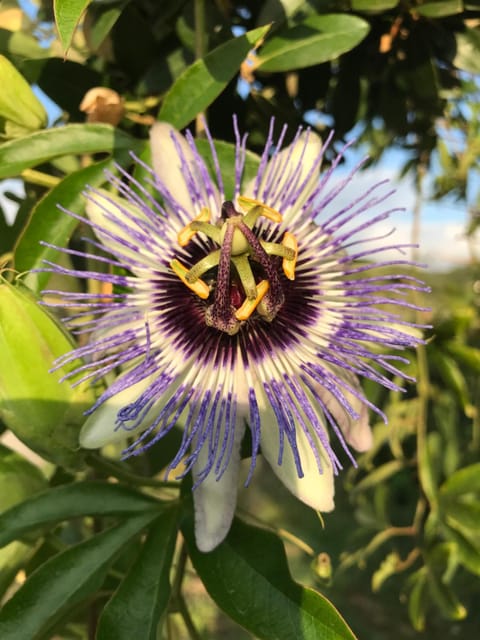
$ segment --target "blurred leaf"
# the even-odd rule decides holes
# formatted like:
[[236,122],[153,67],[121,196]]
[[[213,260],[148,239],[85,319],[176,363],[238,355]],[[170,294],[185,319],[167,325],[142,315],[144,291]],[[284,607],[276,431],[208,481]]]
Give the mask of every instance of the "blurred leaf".
[[0,613],[0,637],[4,640],[33,640],[46,635],[60,618],[98,590],[112,561],[125,545],[136,536],[158,516],[157,512],[149,512],[126,520],[120,524],[89,539],[55,556],[36,570],[5,605]]
[[480,504],[476,501],[466,502],[468,501],[452,500],[444,504],[444,508],[445,514],[449,522],[453,521],[455,528],[459,527],[463,530],[470,530],[476,534],[480,529]]
[[468,571],[480,576],[480,550],[463,532],[459,531],[456,527],[443,524],[443,528],[445,535],[457,545],[459,561],[463,564]]
[[480,349],[463,344],[461,342],[452,340],[445,343],[443,348],[461,365],[463,365],[475,373],[480,374]]
[[89,31],[88,38],[88,43],[93,51],[97,51],[100,46],[110,32],[120,16],[124,8],[130,0],[124,0],[109,6],[102,6],[97,3],[94,8],[94,19]]
[[352,49],[364,39],[370,30],[369,24],[359,17],[342,14],[328,14],[309,17],[301,23],[292,28],[280,30],[261,48],[258,58],[258,67],[259,71],[275,72],[307,67],[331,60]]
[[433,600],[436,604],[442,616],[449,620],[461,620],[465,618],[467,614],[467,610],[459,601],[450,586],[441,580],[439,576],[434,572],[428,572],[428,586]]
[[410,577],[409,583],[413,585],[409,594],[408,607],[409,618],[410,618],[412,625],[416,631],[420,632],[425,629],[425,622],[427,603],[427,572],[425,566]]
[[17,503],[47,487],[47,483],[46,478],[40,469],[34,465],[18,453],[0,444],[0,484],[4,489],[8,486],[8,491],[4,490],[0,493],[0,512],[2,513]]
[[465,412],[469,413],[471,405],[469,392],[466,380],[462,370],[454,359],[442,351],[432,344],[429,345],[428,354],[429,360],[433,366],[434,370],[441,376],[446,387],[452,391],[456,396],[458,401]]
[[[39,469],[20,455],[0,444],[0,487],[4,488],[0,493],[0,513],[33,494],[45,489],[47,485],[46,478]],[[31,547],[21,542],[13,542],[0,550],[0,598],[12,581],[21,565],[25,562],[31,552]]]
[[22,31],[17,31],[13,32],[6,29],[0,28],[0,53],[4,54],[9,58],[18,58],[22,59],[26,58],[30,59],[43,58],[48,54],[48,49],[41,46],[36,38]]
[[457,46],[457,52],[453,62],[456,67],[465,71],[476,74],[480,73],[480,32],[476,29],[467,28],[462,32],[456,33],[455,35]]
[[393,475],[399,472],[405,468],[405,463],[401,460],[392,460],[377,467],[361,480],[357,483],[355,485],[352,490],[353,495],[374,487],[380,483],[385,481]]
[[437,0],[439,1],[426,2],[415,6],[412,10],[425,17],[432,18],[439,18],[457,14],[458,13],[462,13],[463,9],[463,4],[462,0]]
[[137,513],[157,509],[157,516],[163,504],[148,496],[123,485],[97,481],[85,481],[72,484],[58,486],[14,506],[0,516],[0,547],[20,537],[27,532],[64,520],[91,515],[116,515]]
[[452,475],[459,466],[461,459],[463,455],[461,442],[457,428],[458,426],[458,410],[454,395],[445,391],[436,400],[432,405],[432,412],[434,419],[436,430],[442,436],[443,444],[442,461],[443,473],[443,477],[448,477]]
[[45,126],[47,121],[47,115],[43,106],[33,92],[30,86],[9,60],[0,54],[0,85],[3,89],[0,94],[0,116],[26,129],[36,130]]
[[53,4],[54,10],[55,20],[62,45],[65,53],[70,46],[75,30],[84,12],[92,0],[54,0]]
[[480,493],[480,462],[462,468],[457,471],[448,478],[443,484],[440,489],[441,495],[448,496],[449,498],[473,492]]
[[[54,261],[58,255],[58,251],[51,247],[40,245],[41,240],[60,247],[65,247],[78,223],[77,219],[60,210],[58,204],[78,215],[83,215],[86,201],[82,193],[86,185],[99,188],[106,180],[105,171],[115,171],[115,161],[124,164],[130,158],[124,151],[116,160],[108,159],[81,169],[67,176],[41,199],[33,210],[29,221],[19,238],[14,255],[15,268],[20,272],[41,268],[44,260]],[[52,274],[45,272],[39,273],[29,273],[24,279],[30,288],[38,293],[44,288]]]
[[87,154],[101,152],[132,151],[137,152],[141,150],[142,143],[119,130],[107,124],[73,124],[42,131],[0,145],[0,178],[13,177],[21,173],[24,169],[32,167],[56,157],[71,154]]
[[385,557],[380,566],[373,574],[371,583],[373,592],[378,592],[386,580],[397,572],[397,568],[400,561],[400,555],[395,551],[390,553]]
[[105,607],[98,624],[96,640],[131,640],[136,637],[145,640],[156,640],[159,620],[166,612],[170,596],[170,587],[169,576],[174,553],[178,527],[178,507],[167,511],[153,524],[137,559],[115,593]]
[[353,11],[357,11],[362,12],[362,11],[375,13],[378,12],[387,11],[395,7],[399,4],[399,0],[351,0],[351,7]]
[[319,593],[296,584],[290,576],[283,544],[274,534],[235,520],[225,541],[211,553],[199,552],[194,542],[193,523],[190,519],[182,528],[187,542],[192,562],[210,595],[221,609],[234,620],[260,639],[292,640],[292,638],[308,638],[312,640],[353,640],[355,636],[330,602]]
[[0,278],[0,417],[19,439],[41,456],[63,466],[75,468],[82,465],[82,457],[78,443],[78,433],[84,418],[83,413],[93,401],[92,391],[81,385],[74,390],[67,381],[61,382],[61,377],[68,371],[68,367],[51,372],[51,367],[56,358],[72,349],[72,343],[58,323],[41,307],[28,289],[21,285],[13,286]]
[[253,30],[241,36],[230,40],[207,54],[204,59],[198,60],[187,68],[175,82],[165,97],[158,116],[159,120],[167,121],[178,129],[182,129],[215,100],[228,83],[239,71],[241,64],[255,44],[266,35],[269,29],[269,25]]

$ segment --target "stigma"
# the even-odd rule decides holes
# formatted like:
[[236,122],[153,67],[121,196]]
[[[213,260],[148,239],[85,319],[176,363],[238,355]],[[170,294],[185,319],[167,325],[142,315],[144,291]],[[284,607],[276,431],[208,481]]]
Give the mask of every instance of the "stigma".
[[211,239],[218,247],[206,255],[189,268],[175,258],[170,265],[173,272],[196,296],[206,301],[205,324],[230,335],[236,334],[242,325],[253,317],[258,316],[271,323],[283,305],[285,299],[279,265],[280,261],[283,273],[287,279],[294,280],[299,247],[295,237],[291,232],[285,232],[281,243],[267,242],[259,238],[254,228],[259,218],[263,217],[275,223],[282,223],[282,216],[279,212],[259,201],[239,195],[237,202],[242,211],[238,211],[232,201],[224,201],[221,210],[221,218],[217,224],[210,223],[211,212],[206,208],[178,233],[177,240],[180,247],[186,247],[199,232]]

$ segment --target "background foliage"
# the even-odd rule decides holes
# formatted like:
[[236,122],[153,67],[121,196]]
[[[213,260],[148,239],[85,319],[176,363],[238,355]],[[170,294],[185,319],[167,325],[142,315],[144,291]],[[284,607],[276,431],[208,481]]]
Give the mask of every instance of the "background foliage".
[[[237,2],[233,0],[63,0],[20,3],[7,0],[0,4],[0,178],[20,178],[26,195],[7,194],[19,207],[13,225],[0,210],[0,267],[5,268],[0,286],[0,414],[4,433],[11,431],[29,447],[25,457],[2,445],[0,459],[0,589],[5,604],[0,615],[1,639],[62,638],[68,639],[177,638],[354,638],[329,601],[334,602],[357,636],[371,640],[423,637],[475,637],[480,630],[480,430],[479,271],[473,239],[479,223],[478,160],[479,150],[480,1],[470,0],[274,0]],[[390,425],[375,424],[375,446],[339,481],[336,511],[327,517],[324,530],[316,516],[277,486],[266,468],[258,471],[256,484],[241,496],[241,514],[226,542],[210,555],[199,554],[193,543],[189,489],[163,482],[161,472],[175,447],[174,441],[139,460],[118,464],[115,450],[84,456],[75,446],[83,409],[92,402],[92,390],[74,391],[47,373],[55,356],[68,349],[69,339],[31,297],[49,284],[48,274],[31,272],[56,253],[39,240],[63,246],[80,242],[75,222],[56,208],[56,202],[82,215],[82,187],[104,183],[104,169],[130,165],[129,150],[149,159],[145,142],[150,124],[157,118],[203,131],[199,114],[204,110],[226,167],[232,159],[232,113],[236,113],[253,152],[262,148],[270,118],[288,123],[291,135],[306,118],[323,134],[334,128],[337,141],[354,132],[376,162],[392,147],[404,150],[400,173],[413,175],[418,193],[412,237],[417,239],[427,180],[433,179],[432,198],[456,197],[469,212],[470,266],[450,274],[423,274],[433,287],[432,310],[417,319],[432,324],[427,346],[412,355],[411,372],[418,380],[401,396],[370,386],[366,394],[387,413]],[[59,107],[55,121],[37,97],[39,90]],[[112,93],[84,97],[93,87],[108,87]],[[47,461],[37,468],[30,460],[33,451]]]

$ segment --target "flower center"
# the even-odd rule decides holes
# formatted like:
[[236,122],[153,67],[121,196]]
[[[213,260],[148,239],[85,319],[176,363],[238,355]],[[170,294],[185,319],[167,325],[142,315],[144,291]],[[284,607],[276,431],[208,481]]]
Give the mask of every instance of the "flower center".
[[[284,303],[284,295],[275,257],[282,257],[282,270],[289,280],[294,280],[298,250],[296,237],[286,231],[281,243],[267,242],[258,238],[253,227],[261,215],[276,223],[283,221],[281,214],[261,202],[242,196],[237,200],[244,213],[237,211],[232,201],[223,202],[221,212],[221,219],[217,225],[210,223],[210,211],[205,207],[196,218],[180,231],[177,238],[180,246],[185,247],[199,231],[214,241],[219,247],[208,254],[189,269],[176,259],[171,262],[171,268],[187,287],[203,300],[213,299],[212,303],[205,308],[205,323],[230,335],[236,334],[242,324],[255,313],[271,323]],[[217,270],[212,284],[208,284],[202,277],[211,270]]]

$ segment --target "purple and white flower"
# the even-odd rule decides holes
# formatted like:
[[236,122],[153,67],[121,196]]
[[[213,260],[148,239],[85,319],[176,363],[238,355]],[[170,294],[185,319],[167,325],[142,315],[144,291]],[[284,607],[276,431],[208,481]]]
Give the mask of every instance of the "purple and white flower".
[[[370,213],[392,195],[380,184],[360,194],[351,202],[339,204],[332,215],[322,213],[337,202],[354,172],[339,183],[332,180],[340,155],[329,169],[321,174],[321,161],[326,148],[314,132],[299,130],[290,145],[282,149],[285,128],[276,141],[272,124],[255,179],[245,185],[246,136],[240,136],[235,123],[236,143],[234,193],[225,195],[220,164],[208,130],[213,170],[211,176],[190,134],[184,137],[166,123],[158,123],[151,129],[152,179],[158,198],[124,171],[108,178],[115,192],[87,189],[87,222],[97,238],[86,240],[93,249],[82,252],[64,249],[65,253],[99,261],[99,272],[48,264],[53,272],[97,281],[112,290],[107,293],[48,292],[62,297],[55,304],[76,310],[65,322],[81,335],[83,344],[57,361],[58,367],[84,360],[65,377],[98,382],[106,377],[110,382],[88,414],[79,439],[84,448],[98,448],[112,441],[125,441],[124,457],[136,455],[160,441],[177,424],[183,429],[183,441],[169,468],[193,473],[197,547],[204,551],[214,549],[227,534],[235,510],[240,459],[240,446],[247,427],[253,443],[249,482],[259,450],[288,489],[312,508],[325,512],[333,509],[334,477],[342,466],[329,439],[332,434],[352,459],[348,445],[361,452],[372,445],[367,411],[381,413],[363,394],[358,378],[367,378],[389,389],[398,389],[392,378],[406,377],[398,367],[406,359],[393,351],[416,346],[421,340],[408,322],[400,319],[394,309],[411,306],[406,298],[411,290],[423,290],[422,283],[410,276],[392,275],[392,265],[405,265],[405,259],[374,264],[365,261],[389,247],[369,245],[364,234],[396,209]],[[110,258],[97,253],[98,248],[109,252]]]

